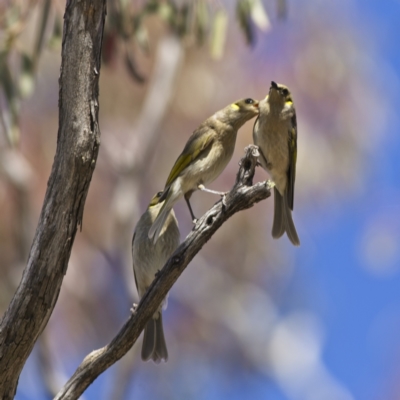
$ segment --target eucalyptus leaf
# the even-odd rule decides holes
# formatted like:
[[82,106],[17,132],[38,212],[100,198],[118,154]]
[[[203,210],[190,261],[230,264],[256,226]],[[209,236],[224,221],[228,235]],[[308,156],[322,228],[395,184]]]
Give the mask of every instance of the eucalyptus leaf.
[[127,47],[125,53],[125,64],[128,72],[133,79],[137,82],[141,84],[145,82],[146,80],[144,76],[138,69],[134,54],[132,50]]
[[203,44],[207,34],[209,22],[209,12],[206,1],[202,0],[198,0],[196,5],[195,16],[195,31],[197,42],[199,45]]
[[145,54],[149,54],[150,50],[149,39],[147,29],[142,25],[140,25],[135,31],[134,37],[140,48]]
[[21,73],[19,77],[19,91],[22,97],[26,98],[32,94],[34,87],[35,80],[34,77],[34,60],[25,53],[21,53]]
[[180,10],[177,15],[176,24],[175,29],[178,36],[182,37],[188,34],[190,25],[189,17],[190,15],[190,8],[189,4],[185,3],[187,4],[183,4]]
[[57,48],[61,46],[62,38],[62,23],[60,18],[57,14],[55,17],[53,29],[49,44],[52,48]]
[[246,40],[248,44],[252,45],[255,43],[255,39],[254,30],[251,22],[251,18],[252,4],[251,0],[240,0],[237,2],[236,13],[239,24],[243,31],[245,35]]
[[158,15],[165,21],[169,23],[173,20],[175,14],[175,10],[171,3],[167,2],[163,3],[159,5],[158,10]]
[[265,31],[269,30],[271,26],[267,13],[261,0],[251,0],[251,17],[254,23],[260,30]]
[[0,84],[3,89],[6,99],[12,115],[14,120],[17,116],[18,103],[19,93],[19,88],[15,84],[8,62],[8,53],[3,51],[0,55]]
[[43,49],[44,43],[45,34],[49,16],[51,4],[51,0],[46,0],[43,2],[43,6],[39,26],[38,32],[34,49],[32,59],[32,65],[36,68],[37,63],[41,53]]
[[154,13],[158,11],[159,5],[159,1],[155,0],[149,0],[146,4],[144,8],[144,10],[145,12],[151,14],[149,13]]
[[217,11],[214,17],[212,28],[211,37],[211,56],[215,59],[219,59],[222,57],[224,49],[226,39],[228,24],[228,17],[225,11],[221,9]]

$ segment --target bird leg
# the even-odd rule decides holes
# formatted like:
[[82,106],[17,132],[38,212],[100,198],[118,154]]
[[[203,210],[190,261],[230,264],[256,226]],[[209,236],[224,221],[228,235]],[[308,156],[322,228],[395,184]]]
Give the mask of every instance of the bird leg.
[[226,195],[226,193],[224,192],[215,191],[210,189],[205,188],[204,185],[200,184],[199,183],[198,188],[199,190],[210,193],[214,194],[219,195],[222,197]]
[[134,303],[133,302],[132,309],[131,307],[130,311],[133,315],[135,313],[138,306],[138,304]]
[[268,180],[266,181],[265,181],[267,188],[270,190],[276,186],[274,182],[272,180]]
[[224,207],[226,207],[226,202],[225,200],[227,192],[222,192],[216,191],[209,189],[205,188],[204,185],[200,184],[199,183],[198,188],[199,190],[210,193],[214,194],[219,195],[221,196],[221,200]]
[[191,193],[187,196],[187,195],[184,196],[190,212],[192,220],[193,223],[196,224],[198,219],[195,216],[192,210],[192,208],[189,200]]

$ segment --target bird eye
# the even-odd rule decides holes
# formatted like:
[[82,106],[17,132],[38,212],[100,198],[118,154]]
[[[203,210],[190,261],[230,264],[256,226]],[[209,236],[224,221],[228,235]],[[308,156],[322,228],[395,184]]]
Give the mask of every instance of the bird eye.
[[161,197],[163,193],[164,192],[160,191],[156,194],[156,197]]
[[286,96],[284,97],[288,96],[289,92],[288,89],[284,88],[283,90],[282,88],[282,92],[283,96]]
[[245,99],[245,103],[248,104],[253,104],[254,102],[254,100],[250,98],[246,98],[248,99]]

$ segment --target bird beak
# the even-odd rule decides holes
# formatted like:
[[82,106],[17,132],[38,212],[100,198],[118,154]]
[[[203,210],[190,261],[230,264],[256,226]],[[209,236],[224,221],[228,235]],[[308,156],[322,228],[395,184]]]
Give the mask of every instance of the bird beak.
[[272,81],[271,82],[271,90],[272,88],[276,90],[278,89],[278,86],[276,82]]
[[253,104],[255,106],[253,107],[259,108],[259,102],[257,102]]

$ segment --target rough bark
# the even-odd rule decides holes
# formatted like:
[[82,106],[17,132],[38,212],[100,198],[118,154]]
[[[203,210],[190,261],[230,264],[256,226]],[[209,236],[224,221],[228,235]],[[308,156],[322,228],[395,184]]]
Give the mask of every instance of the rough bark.
[[0,323],[0,398],[4,400],[14,398],[20,373],[38,337],[45,327],[54,308],[66,270],[78,225],[82,224],[83,209],[99,150],[98,99],[98,87],[103,31],[106,12],[106,0],[68,0],[65,11],[62,50],[62,59],[59,82],[59,126],[56,153],[41,213],[26,267],[18,288],[9,306]]
[[256,146],[252,145],[247,147],[245,156],[241,161],[240,168],[233,189],[226,195],[224,202],[220,201],[213,206],[196,224],[192,231],[171,257],[159,273],[151,286],[141,300],[136,309],[112,341],[106,346],[91,353],[86,357],[70,379],[54,399],[58,400],[67,400],[77,399],[98,376],[127,353],[136,341],[148,320],[154,313],[172,286],[190,262],[203,246],[226,220],[239,211],[250,208],[256,203],[270,196],[270,189],[267,182],[261,182],[254,185],[252,182],[257,162],[258,150]]

